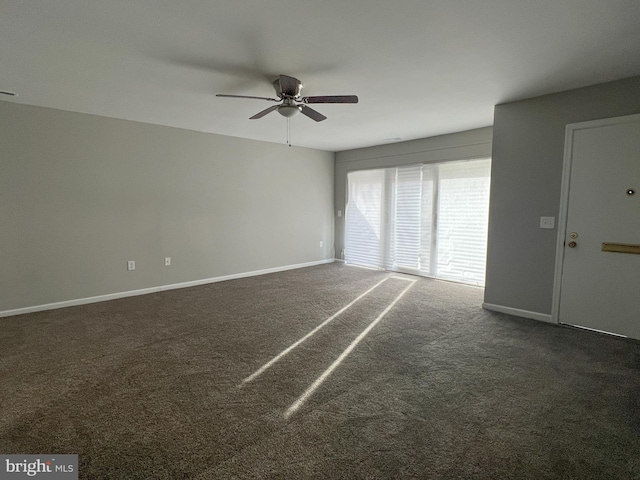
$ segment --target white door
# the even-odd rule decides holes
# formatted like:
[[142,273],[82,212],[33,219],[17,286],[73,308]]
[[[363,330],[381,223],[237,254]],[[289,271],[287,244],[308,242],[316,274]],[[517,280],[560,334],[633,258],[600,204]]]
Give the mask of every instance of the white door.
[[557,271],[556,284],[555,312],[560,323],[568,324],[640,339],[640,115],[627,116],[569,125],[566,139],[563,194],[560,225],[564,225],[559,234],[558,264],[562,267]]

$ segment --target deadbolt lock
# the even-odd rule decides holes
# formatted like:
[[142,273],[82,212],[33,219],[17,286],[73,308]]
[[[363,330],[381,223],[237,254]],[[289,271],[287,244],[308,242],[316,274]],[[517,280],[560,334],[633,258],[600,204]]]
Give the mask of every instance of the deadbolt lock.
[[578,237],[578,233],[574,232],[571,232],[569,236],[570,236],[570,238],[574,239]]
[[578,244],[574,241],[570,242],[568,244],[569,249],[570,248],[575,248],[577,245]]

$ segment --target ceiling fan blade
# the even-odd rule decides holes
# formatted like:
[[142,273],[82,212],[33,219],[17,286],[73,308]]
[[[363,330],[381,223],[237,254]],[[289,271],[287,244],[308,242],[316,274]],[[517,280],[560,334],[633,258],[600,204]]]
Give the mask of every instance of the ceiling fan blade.
[[305,105],[301,105],[301,113],[314,120],[318,122],[325,120],[327,117],[323,115],[317,111]]
[[240,98],[253,99],[266,100],[279,102],[281,100],[272,98],[267,97],[251,96],[238,95],[222,94],[216,94],[217,97],[234,98]]
[[358,97],[355,95],[338,95],[334,96],[317,96],[303,97],[302,101],[306,103],[314,104],[321,103],[358,103]]
[[298,86],[301,82],[296,78],[285,75],[279,75],[279,80],[282,93],[287,96],[295,97],[299,93]]
[[250,119],[257,119],[261,118],[269,113],[278,109],[279,105],[274,105],[250,117]]

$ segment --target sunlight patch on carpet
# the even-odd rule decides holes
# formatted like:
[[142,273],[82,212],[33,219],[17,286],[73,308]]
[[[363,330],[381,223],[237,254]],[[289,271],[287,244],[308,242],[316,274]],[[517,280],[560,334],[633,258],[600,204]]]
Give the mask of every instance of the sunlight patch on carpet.
[[356,303],[374,290],[383,283],[390,278],[400,278],[395,276],[385,278],[369,289],[327,319],[301,338],[274,357],[253,373],[244,379],[239,387],[254,380],[281,359],[332,321]]
[[413,286],[417,280],[413,280],[402,278],[404,280],[411,282],[383,311],[374,321],[370,323],[342,353],[311,385],[285,412],[283,417],[288,418],[295,413],[324,382],[333,372],[347,357],[352,351],[384,317],[408,291]]

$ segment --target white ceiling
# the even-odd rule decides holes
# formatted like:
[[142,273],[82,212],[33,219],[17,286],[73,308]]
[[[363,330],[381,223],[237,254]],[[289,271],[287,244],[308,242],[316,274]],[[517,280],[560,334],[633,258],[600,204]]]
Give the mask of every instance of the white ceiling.
[[319,124],[300,114],[291,120],[291,138],[294,145],[334,151],[419,138],[491,125],[494,104],[608,81],[640,74],[640,1],[634,0],[117,0],[0,0],[0,89],[18,92],[20,96],[3,100],[273,142],[286,142],[286,119],[274,112],[257,121],[248,117],[273,104],[265,101],[217,98],[216,93],[275,96],[270,82],[280,73],[296,77],[303,81],[305,95],[358,94],[358,105],[314,105],[329,118]]

